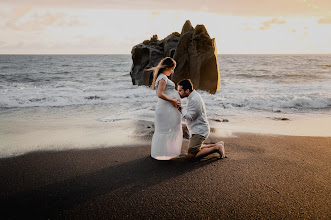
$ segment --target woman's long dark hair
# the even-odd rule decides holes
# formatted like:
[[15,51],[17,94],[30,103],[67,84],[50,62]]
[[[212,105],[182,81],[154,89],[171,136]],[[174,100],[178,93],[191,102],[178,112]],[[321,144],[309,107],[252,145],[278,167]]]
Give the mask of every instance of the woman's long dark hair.
[[146,70],[153,70],[153,80],[151,86],[152,89],[155,90],[155,84],[156,80],[160,73],[161,73],[166,69],[171,68],[176,66],[176,62],[173,58],[169,57],[166,57],[162,59],[156,67],[153,67]]

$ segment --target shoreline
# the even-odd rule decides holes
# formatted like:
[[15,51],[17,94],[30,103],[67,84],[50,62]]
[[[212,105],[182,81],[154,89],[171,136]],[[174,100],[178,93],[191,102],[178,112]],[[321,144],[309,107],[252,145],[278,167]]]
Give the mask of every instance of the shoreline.
[[[331,218],[331,195],[330,176],[331,138],[317,137],[304,137],[258,134],[236,133],[236,137],[220,137],[214,132],[207,141],[224,140],[228,158],[220,160],[216,153],[196,162],[186,160],[158,161],[150,158],[150,145],[112,147],[93,149],[74,149],[58,151],[45,151],[33,152],[15,157],[0,159],[2,170],[0,174],[1,183],[0,198],[3,205],[4,217],[16,219],[24,217],[63,219],[100,218],[104,219],[179,218],[189,218],[193,215],[198,218],[239,219],[274,218],[327,219]],[[187,141],[183,141],[183,153],[187,148]]]
[[[0,158],[10,157],[24,154],[29,152],[76,149],[85,149],[109,147],[124,146],[136,146],[149,145],[154,131],[154,125],[152,116],[148,115],[148,120],[138,120],[131,118],[109,122],[102,120],[108,118],[109,112],[108,105],[102,106],[82,106],[74,108],[70,107],[54,108],[33,108],[3,111],[0,121]],[[260,117],[248,115],[234,115],[224,116],[217,118],[209,118],[211,129],[211,135],[215,135],[222,138],[231,137],[235,137],[237,133],[247,133],[253,135],[279,135],[309,137],[331,137],[331,116],[327,114],[315,116],[311,114],[294,115],[292,114],[276,113],[269,117],[265,115]],[[229,122],[222,122],[225,118]],[[280,120],[284,118],[290,120]],[[183,120],[183,128],[185,124]]]
[[224,117],[224,119],[228,119],[230,122],[215,122],[214,120],[210,120],[211,127],[220,130],[243,133],[252,133],[276,135],[296,136],[315,137],[331,137],[331,115],[322,115],[304,114],[300,115],[286,114],[277,114],[279,115],[265,116],[261,117],[253,116],[234,116]]

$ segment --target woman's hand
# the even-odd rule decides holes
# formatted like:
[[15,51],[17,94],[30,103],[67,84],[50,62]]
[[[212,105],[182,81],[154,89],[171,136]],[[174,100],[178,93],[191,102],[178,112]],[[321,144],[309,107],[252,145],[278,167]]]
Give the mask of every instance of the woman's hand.
[[179,106],[181,106],[181,102],[180,99],[176,99],[176,97],[173,97],[172,99],[164,94],[165,89],[166,87],[166,83],[164,79],[161,79],[158,83],[157,96],[162,99],[171,103],[174,107],[178,109]]
[[176,109],[178,106],[178,101],[174,96],[173,99],[169,100],[169,101]]
[[177,108],[182,114],[182,108],[183,108],[181,104],[181,100],[179,99],[177,99]]
[[177,105],[178,107],[181,106],[181,100],[179,99],[177,99]]

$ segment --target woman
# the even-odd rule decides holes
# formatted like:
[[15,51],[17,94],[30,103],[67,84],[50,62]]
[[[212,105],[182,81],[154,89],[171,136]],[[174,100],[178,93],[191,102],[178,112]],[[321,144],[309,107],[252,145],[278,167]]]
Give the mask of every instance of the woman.
[[158,101],[156,106],[154,123],[155,125],[155,131],[152,139],[151,154],[152,157],[158,160],[168,160],[177,156],[181,154],[181,149],[183,136],[182,127],[181,114],[177,107],[180,106],[180,97],[178,93],[175,89],[175,84],[168,78],[173,72],[176,66],[176,61],[169,57],[166,57],[161,60],[157,66],[152,68],[154,71],[153,80],[151,88],[156,90],[156,93],[158,97]]

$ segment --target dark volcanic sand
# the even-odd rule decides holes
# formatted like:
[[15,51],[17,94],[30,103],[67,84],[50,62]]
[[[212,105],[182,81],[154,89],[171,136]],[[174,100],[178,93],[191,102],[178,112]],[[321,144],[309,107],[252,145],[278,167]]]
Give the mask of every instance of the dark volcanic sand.
[[[298,219],[331,219],[331,138],[311,137],[299,137],[253,134],[240,134],[236,138],[224,138],[228,159],[217,159],[218,153],[200,161],[194,162],[183,159],[175,161],[156,161],[150,157],[150,146],[107,148],[88,150],[76,150],[52,152],[36,152],[17,157],[0,159],[0,177],[1,219],[26,219],[30,217],[46,219],[195,219]],[[207,141],[213,142],[222,140],[214,136]],[[183,151],[187,148],[187,142],[184,142]]]

